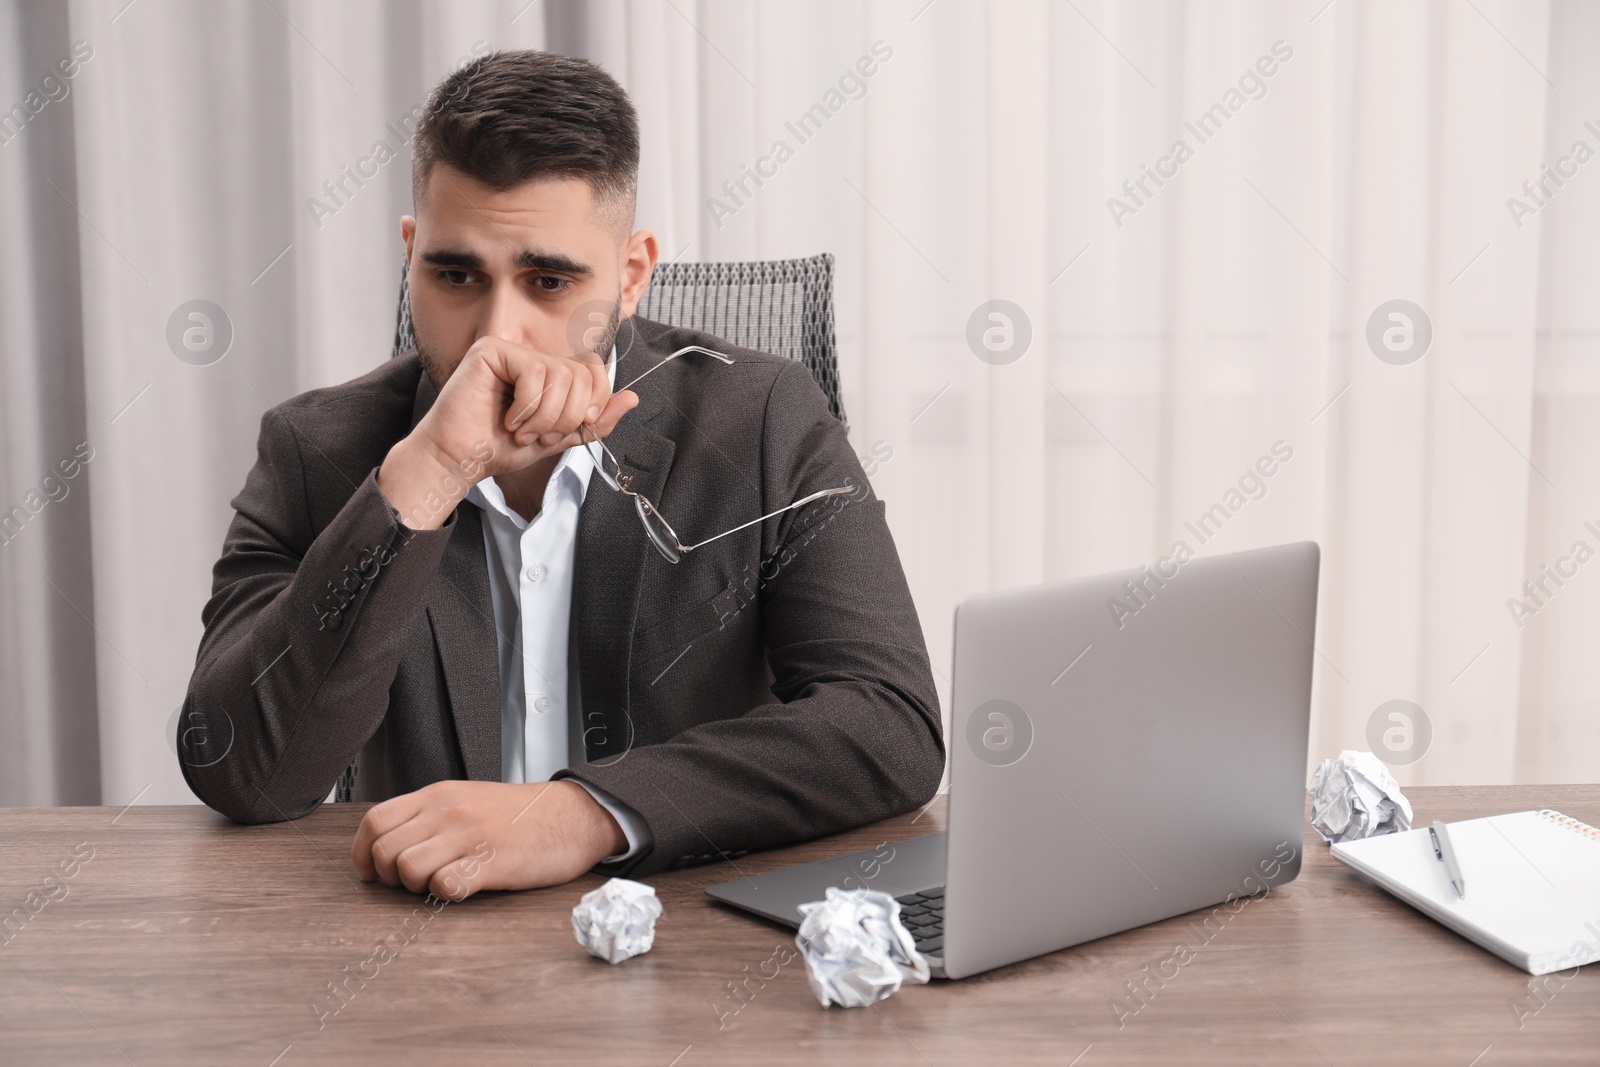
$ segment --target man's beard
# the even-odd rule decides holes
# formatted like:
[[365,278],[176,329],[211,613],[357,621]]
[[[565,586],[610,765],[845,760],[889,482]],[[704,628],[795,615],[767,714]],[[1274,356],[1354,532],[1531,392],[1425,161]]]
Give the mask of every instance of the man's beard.
[[446,370],[446,365],[418,335],[416,341],[417,353],[424,373],[437,391],[442,389],[453,369]]
[[[607,321],[602,334],[592,348],[582,349],[574,354],[574,358],[592,354],[599,357],[602,364],[608,362],[620,328],[620,317],[621,296],[620,289],[607,315]],[[425,373],[436,389],[442,389],[455,367],[449,367],[423,339],[420,332],[414,330],[419,360]]]
[[618,334],[620,329],[620,290],[612,305],[607,317],[607,322],[600,340],[592,349],[587,351],[599,357],[602,364],[608,362]]

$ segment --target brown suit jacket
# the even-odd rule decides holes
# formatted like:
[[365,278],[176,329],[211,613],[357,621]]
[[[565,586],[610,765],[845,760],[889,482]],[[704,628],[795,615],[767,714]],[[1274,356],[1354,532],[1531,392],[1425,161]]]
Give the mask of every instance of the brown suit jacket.
[[[684,345],[701,344],[734,357],[731,366],[694,354],[675,360],[638,385],[640,401],[607,442],[688,544],[704,539],[824,488],[853,483],[861,492],[821,500],[726,537],[669,564],[648,543],[630,500],[594,477],[579,515],[570,639],[579,699],[571,727],[586,759],[561,772],[600,788],[641,813],[654,845],[624,869],[638,875],[814,837],[910,810],[932,797],[944,766],[940,714],[922,632],[879,500],[820,390],[802,364],[633,317],[618,334],[620,384]],[[388,449],[415,426],[437,395],[413,352],[351,382],[295,397],[263,415],[256,463],[239,495],[203,619],[205,629],[179,727],[182,769],[195,794],[218,811],[246,824],[296,818],[316,809],[358,752],[357,799],[384,799],[442,779],[500,779],[499,668],[480,512],[465,502],[437,532],[406,529],[375,484]]]

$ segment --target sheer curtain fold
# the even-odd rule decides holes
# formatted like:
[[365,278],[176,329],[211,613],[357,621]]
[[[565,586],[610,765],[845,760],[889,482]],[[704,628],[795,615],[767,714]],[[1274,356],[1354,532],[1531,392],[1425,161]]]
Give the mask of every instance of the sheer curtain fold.
[[[656,231],[664,258],[719,260],[835,253],[842,372],[854,441],[888,511],[949,709],[952,607],[974,592],[1155,562],[1181,543],[1199,555],[1309,538],[1324,546],[1311,760],[1371,744],[1379,707],[1408,700],[1432,733],[1425,755],[1395,769],[1403,783],[1592,780],[1600,773],[1600,683],[1588,666],[1600,623],[1600,475],[1595,474],[1597,265],[1600,13],[1579,2],[1399,5],[1142,0],[750,4],[734,0],[482,0],[473,3],[33,4],[0,4],[0,107],[17,103],[0,134],[0,359],[0,645],[0,804],[188,802],[171,740],[218,548],[265,408],[301,391],[353,378],[384,358],[393,326],[399,216],[410,210],[409,129],[428,91],[448,69],[492,48],[550,47],[595,58],[630,90],[642,121],[640,224]],[[1368,337],[1375,310],[1398,299],[1423,308],[1433,339],[1413,362],[1381,360]],[[70,78],[44,81],[75,46],[93,51]],[[81,442],[94,456],[63,475]]]

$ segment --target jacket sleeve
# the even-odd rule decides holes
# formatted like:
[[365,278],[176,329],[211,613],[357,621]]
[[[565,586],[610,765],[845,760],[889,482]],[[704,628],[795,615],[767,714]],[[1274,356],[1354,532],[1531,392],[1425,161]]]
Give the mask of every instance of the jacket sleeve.
[[840,423],[830,415],[824,396],[803,366],[792,363],[782,367],[767,400],[761,459],[766,512],[820,490],[850,483],[860,492],[826,498],[763,524],[761,625],[777,703],[758,704],[738,716],[695,726],[662,743],[640,746],[615,762],[584,764],[559,773],[599,787],[639,812],[652,830],[653,846],[622,869],[633,875],[721,859],[856,827],[916,808],[934,796],[945,764],[941,717],[921,627],[885,517],[884,503],[876,498]]
[[[407,529],[376,485],[376,469],[356,485],[316,449],[308,449],[310,468],[290,416],[277,408],[262,417],[256,462],[233,505],[236,512],[214,571],[213,594],[203,612],[204,633],[179,722],[178,750],[183,773],[194,793],[211,807],[239,822],[258,823],[298,818],[318,806],[385,715],[389,689],[423,610],[425,591],[436,574],[455,519],[436,532]],[[334,479],[353,490],[341,510],[318,531],[308,510],[307,478]]]

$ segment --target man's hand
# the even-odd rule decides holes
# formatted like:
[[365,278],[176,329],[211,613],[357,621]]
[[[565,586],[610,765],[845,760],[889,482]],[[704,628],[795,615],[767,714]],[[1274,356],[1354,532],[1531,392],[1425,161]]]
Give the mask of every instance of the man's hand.
[[599,355],[553,356],[495,337],[483,337],[474,343],[444,386],[429,412],[409,434],[392,447],[378,473],[379,488],[411,529],[437,529],[475,483],[489,476],[524,469],[582,442],[578,427],[587,421],[601,438],[609,434],[621,417],[636,406],[639,398],[629,390],[612,395],[606,368]]
[[517,784],[471,781],[442,781],[373,806],[363,819],[352,845],[352,857],[362,881],[374,880],[455,901],[484,889],[519,890],[563,883],[581,875],[604,858],[627,850],[626,836],[614,818],[583,787],[572,781]]

